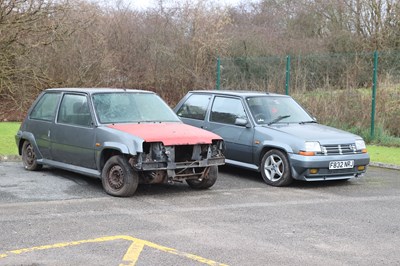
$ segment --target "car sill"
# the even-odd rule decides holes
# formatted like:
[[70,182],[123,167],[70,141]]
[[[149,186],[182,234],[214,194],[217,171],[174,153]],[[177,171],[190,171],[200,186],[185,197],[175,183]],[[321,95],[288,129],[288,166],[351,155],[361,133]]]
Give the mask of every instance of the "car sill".
[[39,158],[38,163],[51,166],[62,169],[81,174],[93,177],[99,178],[101,177],[101,173],[99,171],[92,169],[77,166],[73,166],[68,164],[55,161],[46,159],[40,159]]
[[259,167],[255,165],[241,162],[233,160],[225,159],[225,163],[230,165],[234,165],[235,166],[244,168],[249,169],[256,171],[259,171]]

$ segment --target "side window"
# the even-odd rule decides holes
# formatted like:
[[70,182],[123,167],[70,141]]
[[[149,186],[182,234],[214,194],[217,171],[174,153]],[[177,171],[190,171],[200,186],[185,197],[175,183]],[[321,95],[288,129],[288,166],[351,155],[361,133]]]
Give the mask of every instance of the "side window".
[[32,119],[36,119],[40,120],[51,121],[54,119],[56,112],[57,105],[61,94],[59,93],[45,93],[41,98],[33,109],[30,115],[31,120]]
[[220,97],[216,97],[212,105],[210,121],[228,124],[235,124],[236,119],[239,118],[247,119],[242,103],[239,99]]
[[209,102],[210,100],[210,95],[200,94],[198,95],[191,95],[187,100],[180,108],[177,112],[177,115],[180,117],[196,119],[200,120],[204,120]]
[[60,110],[57,121],[59,123],[69,124],[74,125],[85,126],[87,127],[91,125],[92,120],[86,96],[82,95],[74,94],[65,94],[63,98],[60,106]]

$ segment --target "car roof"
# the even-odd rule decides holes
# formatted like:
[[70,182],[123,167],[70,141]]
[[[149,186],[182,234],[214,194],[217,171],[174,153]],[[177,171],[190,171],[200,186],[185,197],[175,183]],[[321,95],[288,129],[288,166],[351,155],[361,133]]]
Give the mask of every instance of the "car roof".
[[50,88],[45,90],[46,91],[51,91],[56,92],[54,91],[63,92],[81,92],[89,94],[97,93],[101,92],[102,93],[121,92],[127,92],[146,93],[153,93],[154,95],[154,92],[143,90],[132,89],[118,88]]
[[245,97],[260,96],[276,96],[289,97],[291,96],[281,94],[273,93],[258,91],[238,90],[192,90],[194,91],[189,91],[189,93],[202,93],[209,94],[222,95],[237,96],[247,98]]

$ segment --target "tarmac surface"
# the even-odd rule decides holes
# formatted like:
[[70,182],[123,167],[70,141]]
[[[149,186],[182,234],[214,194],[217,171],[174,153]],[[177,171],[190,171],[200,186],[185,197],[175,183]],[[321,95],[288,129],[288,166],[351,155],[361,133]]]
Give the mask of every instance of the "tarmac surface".
[[104,193],[100,180],[60,170],[48,168],[38,172],[24,171],[21,162],[0,162],[0,265],[400,265],[400,225],[400,172],[392,169],[369,167],[365,176],[343,182],[295,182],[290,187],[278,188],[266,185],[257,173],[229,167],[220,167],[220,174],[216,184],[211,189],[199,191],[190,189],[185,183],[170,185],[140,185],[134,197],[124,198],[112,197]]

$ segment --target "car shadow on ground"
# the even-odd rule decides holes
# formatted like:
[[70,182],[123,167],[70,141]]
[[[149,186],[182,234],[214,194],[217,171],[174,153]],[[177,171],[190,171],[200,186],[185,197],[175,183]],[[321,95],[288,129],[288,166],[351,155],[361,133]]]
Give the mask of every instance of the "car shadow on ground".
[[302,181],[296,180],[289,186],[294,187],[308,189],[316,188],[333,187],[345,187],[355,185],[355,183],[350,180],[337,180],[317,181],[312,181],[306,182],[308,181]]
[[[90,177],[65,170],[48,167],[44,167],[41,171],[55,177],[67,179],[75,183],[75,193],[80,194],[86,191],[97,194],[100,193],[104,195],[107,195],[102,186],[101,179]],[[173,194],[185,194],[189,193],[196,195],[208,190],[198,190],[190,188],[184,180],[182,183],[176,182],[172,184],[139,184],[138,188],[133,197],[152,196],[152,195],[165,196]],[[220,175],[228,175],[231,180],[227,181],[226,179],[219,182],[232,182],[232,186],[236,188],[242,187],[244,182],[248,185],[264,186],[273,188],[264,182],[259,172],[249,170],[226,165],[218,167]],[[324,181],[308,182],[295,180],[289,187],[300,189],[313,189],[329,187],[339,187],[355,185],[353,181],[345,181],[341,180],[335,181]],[[219,183],[218,179],[217,182],[210,190],[217,187]]]
[[260,173],[258,172],[242,168],[228,165],[221,165],[223,166],[219,166],[219,173],[221,174],[225,174],[242,179],[253,182],[264,183]]
[[[87,189],[95,193],[101,193],[107,195],[103,189],[101,180],[98,178],[91,177],[76,173],[65,170],[54,168],[48,167],[44,167],[41,171],[45,173],[46,172],[55,177],[67,179],[75,183],[83,189]],[[176,182],[172,184],[139,184],[138,188],[133,197],[144,196],[158,195],[176,193],[186,193],[191,192],[202,191],[190,188],[185,182],[180,183]]]
[[[254,171],[242,168],[232,166],[228,165],[224,165],[219,167],[220,173],[228,174],[228,175],[236,177],[241,180],[246,180],[246,182],[252,182],[261,184],[269,185],[264,182],[261,176],[261,173]],[[307,181],[295,180],[287,187],[304,188],[313,188],[334,187],[338,187],[355,185],[355,181],[351,180],[340,180],[318,181]]]

